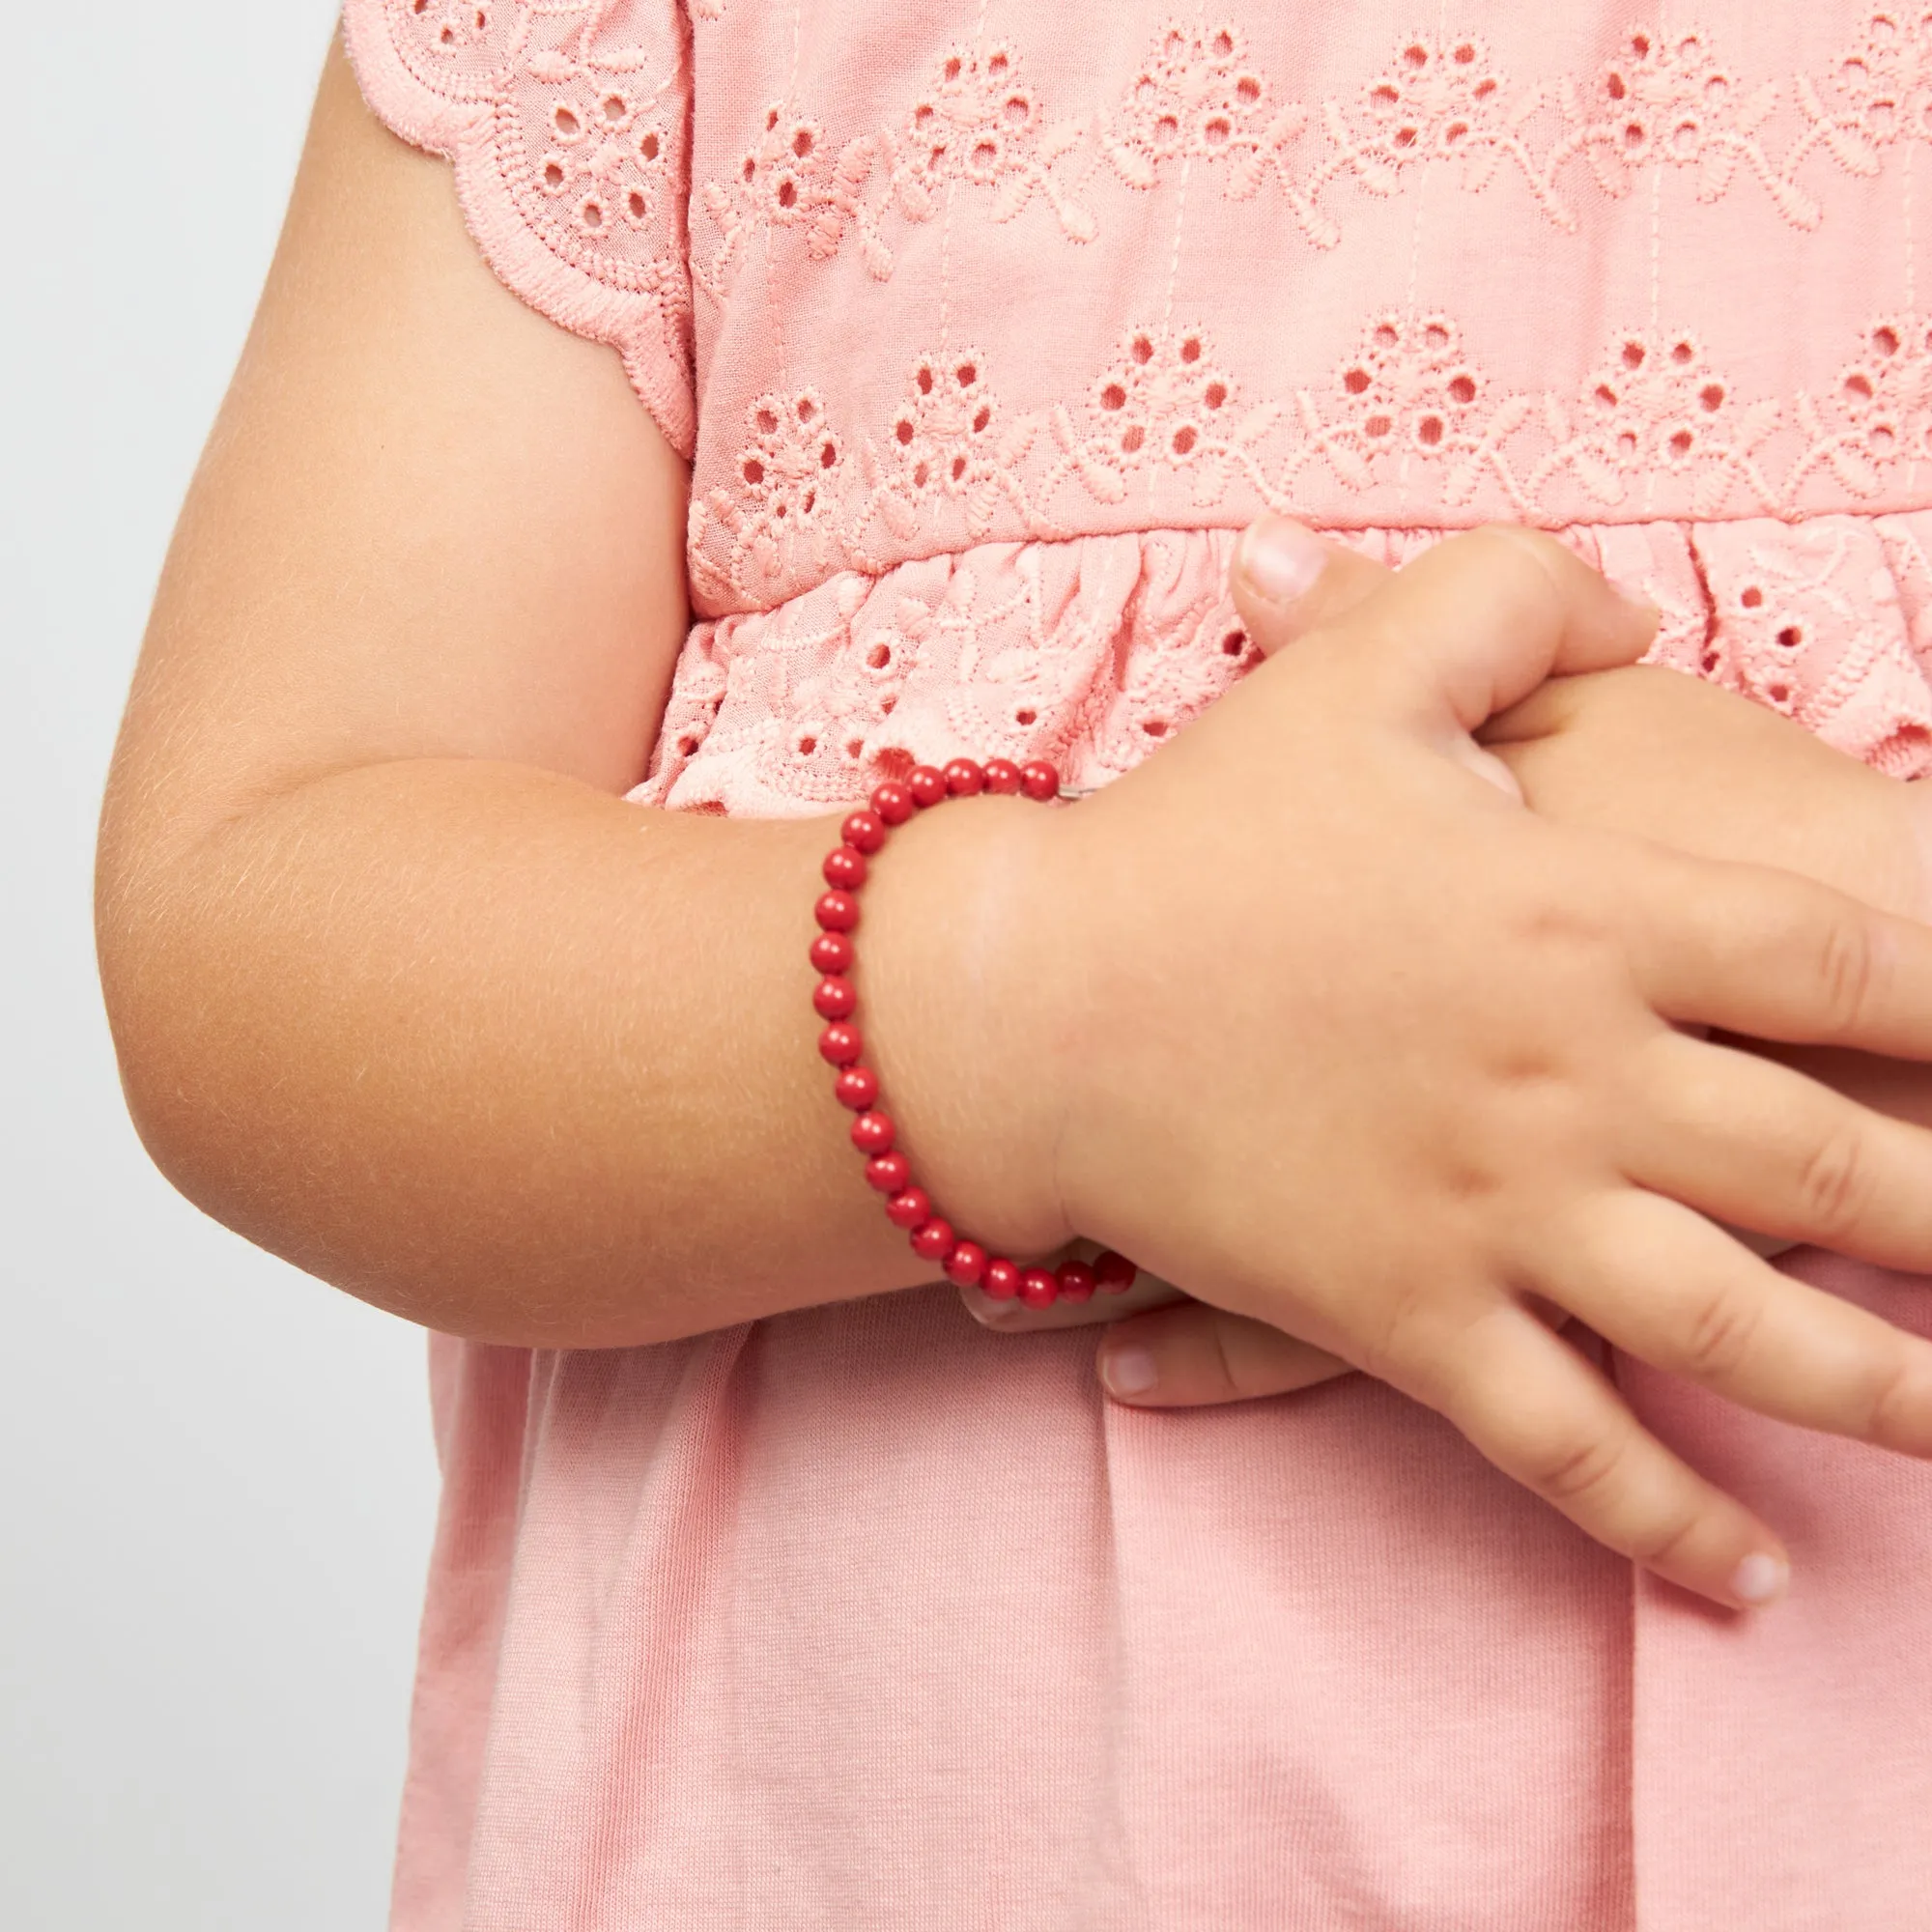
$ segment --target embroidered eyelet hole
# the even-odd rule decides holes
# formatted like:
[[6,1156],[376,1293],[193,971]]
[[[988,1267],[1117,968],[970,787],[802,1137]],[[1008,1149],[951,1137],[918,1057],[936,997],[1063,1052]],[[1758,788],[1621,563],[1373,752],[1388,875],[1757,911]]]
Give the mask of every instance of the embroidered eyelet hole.
[[1640,152],[1646,146],[1647,138],[1646,128],[1640,121],[1634,120],[1626,124],[1623,132],[1624,145],[1627,151],[1633,153]]
[[1193,452],[1198,439],[1197,432],[1192,425],[1183,424],[1176,429],[1171,440],[1171,445],[1175,454],[1185,458]]
[[1008,125],[1017,128],[1025,126],[1032,119],[1032,102],[1027,96],[1020,94],[1009,95],[1003,105],[1003,113]]
[[809,393],[799,397],[796,401],[795,410],[800,423],[810,423],[817,413],[817,403]]
[[1372,103],[1378,107],[1393,107],[1399,102],[1400,97],[1399,92],[1394,86],[1383,82],[1373,89],[1370,97]]
[[916,427],[910,418],[901,416],[895,425],[895,437],[901,446],[910,445],[915,439]]
[[1406,150],[1412,148],[1419,138],[1420,129],[1410,123],[1398,128],[1393,138],[1395,147]]
[[1225,26],[1214,31],[1210,43],[1211,51],[1216,59],[1224,61],[1233,57],[1236,44],[1232,31]]
[[595,197],[587,198],[579,206],[578,216],[581,225],[593,233],[601,230],[604,222],[604,210],[602,205]]
[[1248,639],[1245,631],[1238,627],[1225,634],[1220,644],[1221,653],[1225,656],[1235,658],[1243,655],[1247,649]]
[[1464,66],[1472,64],[1476,57],[1476,49],[1473,43],[1462,43],[1453,50],[1452,59],[1456,64]]
[[810,757],[817,752],[817,740],[815,736],[808,734],[797,739],[796,749],[800,756]]
[[1868,445],[1874,456],[1882,460],[1888,459],[1894,454],[1897,441],[1896,432],[1890,424],[1882,422],[1872,425],[1867,436]]
[[1165,736],[1171,727],[1166,720],[1156,718],[1143,720],[1140,728],[1146,736],[1155,739],[1159,739]]
[[1010,56],[1008,50],[1002,47],[991,50],[986,63],[986,71],[990,76],[997,78],[1009,71],[1010,67]]
[[815,144],[814,132],[810,128],[800,126],[793,133],[790,146],[794,155],[801,159],[809,157]]
[[757,408],[754,416],[755,426],[761,435],[769,437],[777,433],[779,426],[778,413],[768,405],[762,405]]
[[1216,113],[1209,115],[1203,125],[1203,138],[1205,145],[1210,148],[1224,146],[1232,135],[1232,124],[1225,115]]
[[1130,455],[1137,453],[1143,446],[1145,441],[1145,431],[1142,425],[1136,423],[1128,426],[1122,436],[1121,446],[1123,452]]
[[952,460],[951,467],[951,473],[952,480],[956,482],[962,479],[967,469],[966,460],[963,456],[955,456]]
[[1764,602],[1764,594],[1761,588],[1755,585],[1747,585],[1740,593],[1740,605],[1747,610],[1758,610]]
[[565,185],[566,176],[563,168],[554,158],[546,162],[542,170],[541,178],[546,190],[553,193],[559,191]]
[[1494,78],[1487,76],[1474,84],[1471,91],[1473,99],[1480,102],[1488,101],[1497,91],[1498,83]]
[[[889,695],[881,699],[879,708],[881,716],[890,716],[895,709],[897,701],[896,695]],[[892,756],[892,753],[882,753],[878,755],[882,759]],[[910,769],[911,760],[908,756],[907,769]]]
[[1229,394],[1226,383],[1216,380],[1208,384],[1203,395],[1205,406],[1211,411],[1217,411],[1225,405]]
[[1671,456],[1679,460],[1688,459],[1694,446],[1694,438],[1690,430],[1679,428],[1671,433],[1666,440],[1666,448]]
[[634,221],[642,221],[647,213],[647,205],[646,198],[640,190],[634,188],[628,191],[626,204],[629,214]]
[[742,467],[742,473],[747,483],[754,487],[762,483],[765,474],[764,466],[757,458],[753,457],[746,459]]
[[922,364],[917,371],[915,380],[916,385],[922,394],[930,394],[934,385],[934,375],[929,365]]
[[893,655],[891,646],[882,641],[873,644],[867,652],[867,661],[869,668],[876,670],[883,670],[891,666]]
[[1439,322],[1431,322],[1424,326],[1423,337],[1425,346],[1432,352],[1438,354],[1450,348],[1451,334],[1447,327]]
[[1443,142],[1445,147],[1455,147],[1466,138],[1470,130],[1467,122],[1456,121],[1448,124],[1443,132]]
[[1606,74],[1605,85],[1606,95],[1613,101],[1621,101],[1627,97],[1628,87],[1624,77],[1618,71],[1612,70]]
[[758,165],[756,157],[752,156],[747,156],[744,159],[742,165],[742,178],[748,185],[754,181]]
[[694,736],[687,734],[678,739],[676,749],[681,757],[688,759],[695,755],[698,748],[699,740]]
[[1430,58],[1428,49],[1418,42],[1405,48],[1402,58],[1405,65],[1412,71],[1418,71],[1427,67]]
[[1802,625],[1794,622],[1783,626],[1776,633],[1776,642],[1782,648],[1788,651],[1795,651],[1803,647],[1804,640],[1804,633]]
[[1672,346],[1670,353],[1672,362],[1679,366],[1688,366],[1696,359],[1696,348],[1694,343],[1688,339],[1681,339]]
[[1373,440],[1382,440],[1390,434],[1393,426],[1392,419],[1384,414],[1376,414],[1367,418],[1363,424],[1364,434]]
[[1766,695],[1775,706],[1787,707],[1791,701],[1791,687],[1780,681],[1767,686]]
[[969,388],[977,383],[979,373],[976,364],[969,361],[959,365],[955,371],[955,379],[961,388]]
[[644,131],[639,143],[639,150],[641,156],[648,163],[656,163],[661,152],[661,138],[656,129]]
[[1023,728],[1033,727],[1037,721],[1037,712],[1030,708],[1022,708],[1014,713],[1014,723]]
[[560,103],[553,109],[552,118],[553,129],[557,139],[566,143],[574,142],[582,136],[582,128],[579,116],[568,106]]
[[630,106],[621,95],[612,94],[606,96],[600,104],[603,116],[607,124],[615,125],[620,124],[629,117]]
[[1652,43],[1648,34],[1640,30],[1633,33],[1630,40],[1630,45],[1633,52],[1640,61],[1647,60],[1651,51]]
[[795,207],[798,197],[797,185],[793,178],[787,175],[781,178],[776,190],[776,199],[781,207],[788,211]]
[[456,39],[456,34],[454,28],[446,23],[440,29],[438,37],[440,43],[445,46],[454,45]]
[[972,420],[972,431],[976,434],[982,434],[990,423],[991,412],[989,408],[982,405],[976,412]]
[[957,80],[962,71],[962,59],[956,54],[948,57],[943,66],[943,76],[949,82]]
[[1452,401],[1459,406],[1465,407],[1473,403],[1478,393],[1478,384],[1474,377],[1466,372],[1460,372],[1451,378],[1447,385],[1447,393]]
[[1595,400],[1606,408],[1613,409],[1617,406],[1619,398],[1615,389],[1607,384],[1599,383],[1594,391]]
[[821,443],[819,451],[819,461],[821,469],[829,470],[837,466],[838,459],[838,450],[836,440],[828,438]]
[[1881,355],[1890,357],[1897,354],[1901,345],[1897,331],[1890,325],[1881,325],[1872,333],[1873,345]]
[[923,133],[934,118],[936,110],[930,101],[919,101],[913,110],[912,123],[915,129]]
[[1151,360],[1153,354],[1153,345],[1151,338],[1145,334],[1139,334],[1133,338],[1131,346],[1131,357],[1136,363],[1144,365]]
[[1202,344],[1198,337],[1190,336],[1182,340],[1179,349],[1179,359],[1187,365],[1198,361],[1202,353]]
[[1416,440],[1426,448],[1434,448],[1440,444],[1444,435],[1445,426],[1441,417],[1433,413],[1421,416],[1416,425]]
[[1263,90],[1261,80],[1256,76],[1244,74],[1237,79],[1236,86],[1236,98],[1242,106],[1253,106],[1259,102]]
[[1358,395],[1367,391],[1371,385],[1371,377],[1369,372],[1359,367],[1354,367],[1346,371],[1343,380],[1345,390],[1350,395]]
[[1384,351],[1391,351],[1398,347],[1401,339],[1399,330],[1392,321],[1383,320],[1375,327],[1372,336],[1373,346]]
[[1171,114],[1162,114],[1155,122],[1153,131],[1154,144],[1162,150],[1170,150],[1178,144],[1180,132],[1179,120]]
[[1101,391],[1100,401],[1103,409],[1110,412],[1117,412],[1124,406],[1126,395],[1123,386],[1117,383],[1110,383]]
[[1721,409],[1725,399],[1726,392],[1721,384],[1712,383],[1704,385],[1698,392],[1700,406],[1708,412],[1714,412]]
[[1647,356],[1647,349],[1641,341],[1630,340],[1624,344],[1621,353],[1621,359],[1626,368],[1634,371],[1641,368]]
[[916,488],[924,489],[929,479],[929,466],[923,460],[915,466],[912,480]]

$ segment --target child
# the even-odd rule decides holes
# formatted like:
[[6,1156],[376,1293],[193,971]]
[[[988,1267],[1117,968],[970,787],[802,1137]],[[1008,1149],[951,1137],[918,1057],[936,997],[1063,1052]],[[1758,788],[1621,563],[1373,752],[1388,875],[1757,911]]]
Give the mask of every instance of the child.
[[[1917,852],[1903,792],[1683,680],[1641,676],[1642,743],[1682,743],[1684,824],[1661,823],[1618,723],[1629,683],[1539,686],[1653,657],[1747,692],[1897,779],[1932,762],[1932,702],[1913,641],[1928,572],[1914,186],[1925,27],[1843,5],[1614,21],[1597,9],[1485,8],[1486,40],[1383,7],[1064,14],[947,0],[883,12],[725,0],[350,0],[347,41],[376,112],[455,175],[380,131],[332,60],[278,263],[162,584],[102,829],[102,966],[132,1111],[158,1161],[209,1211],[333,1282],[430,1325],[446,1494],[429,1590],[396,1926],[1904,1926],[1923,1890],[1932,1752],[1909,1727],[1930,1686],[1918,1566],[1932,1550],[1931,1449],[1932,1350],[1907,1269],[1932,1266],[1927,1136],[1721,1037],[1932,1060],[1932,936],[1797,872],[1907,911]],[[1368,1371],[1282,1404],[1168,1417],[1105,1403],[1077,1331],[1006,1344],[962,1311],[867,1188],[805,1009],[821,858],[872,787],[957,758],[1054,761],[1077,806],[980,796],[922,814],[870,857],[850,983],[901,1154],[955,1229],[1026,1261],[1104,1239],[1210,1310]],[[1286,509],[1406,568],[1345,609],[1308,538]],[[1469,735],[1527,699],[1521,806]],[[1856,1256],[1770,1267],[1716,1222]]]

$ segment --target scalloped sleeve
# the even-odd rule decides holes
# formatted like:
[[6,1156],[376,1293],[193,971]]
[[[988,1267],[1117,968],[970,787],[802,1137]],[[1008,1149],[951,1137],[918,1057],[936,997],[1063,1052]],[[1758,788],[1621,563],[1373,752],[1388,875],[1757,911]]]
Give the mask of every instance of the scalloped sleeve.
[[512,292],[553,322],[618,349],[635,389],[673,446],[689,460],[696,427],[687,226],[690,86],[689,38],[678,0],[588,0],[573,7],[549,0],[344,0],[343,27],[350,57],[372,110],[401,138],[451,160],[467,224],[492,269]]

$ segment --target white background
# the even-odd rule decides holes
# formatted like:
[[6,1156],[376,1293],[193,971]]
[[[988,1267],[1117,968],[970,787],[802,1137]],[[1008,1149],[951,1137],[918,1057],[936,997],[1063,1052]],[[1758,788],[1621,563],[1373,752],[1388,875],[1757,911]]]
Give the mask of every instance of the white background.
[[9,257],[0,291],[0,1924],[10,1932],[380,1932],[385,1904],[417,1606],[435,1496],[419,1335],[256,1253],[180,1201],[147,1164],[122,1111],[93,973],[88,906],[93,820],[119,706],[174,511],[237,353],[271,247],[333,14],[327,0],[97,1],[10,14],[7,113],[0,126]]

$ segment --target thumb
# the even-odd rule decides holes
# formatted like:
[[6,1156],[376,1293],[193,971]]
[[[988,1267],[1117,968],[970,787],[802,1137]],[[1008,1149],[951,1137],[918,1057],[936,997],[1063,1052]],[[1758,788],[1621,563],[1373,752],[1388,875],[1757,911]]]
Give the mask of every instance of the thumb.
[[1264,1322],[1189,1299],[1117,1322],[1103,1339],[1095,1365],[1109,1396],[1134,1407],[1200,1406],[1248,1400],[1298,1390],[1350,1373],[1350,1365]]
[[[1382,581],[1352,606],[1344,624],[1350,649],[1374,652],[1388,670],[1397,704],[1434,732],[1472,733],[1495,714],[1523,698],[1551,676],[1608,668],[1636,662],[1656,635],[1656,608],[1627,598],[1552,536],[1512,526],[1492,526],[1448,539]],[[1254,634],[1268,626],[1278,603],[1265,588],[1265,567],[1258,564],[1282,520],[1267,520],[1245,532],[1231,578],[1236,605]]]
[[1309,633],[1345,615],[1388,582],[1393,572],[1348,548],[1327,542],[1300,523],[1269,514],[1249,525],[1237,546],[1231,575],[1246,595],[1237,597],[1250,637],[1264,656],[1270,656]]

